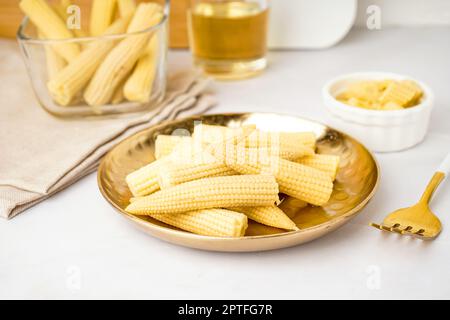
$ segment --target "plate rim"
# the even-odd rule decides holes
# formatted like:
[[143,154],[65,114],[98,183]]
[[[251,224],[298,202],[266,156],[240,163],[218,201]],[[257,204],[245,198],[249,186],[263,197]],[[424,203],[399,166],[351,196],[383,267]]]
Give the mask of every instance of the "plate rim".
[[[380,166],[374,154],[360,141],[344,131],[336,129],[319,121],[305,117],[286,113],[264,112],[230,112],[228,113],[215,113],[200,115],[193,115],[177,119],[166,120],[160,123],[138,131],[116,143],[102,158],[97,171],[97,186],[104,199],[122,216],[141,226],[163,232],[172,234],[178,236],[190,238],[196,240],[221,241],[240,241],[245,240],[249,241],[292,236],[314,231],[318,229],[329,228],[335,225],[339,225],[344,220],[353,218],[363,209],[374,196],[379,187],[380,179]],[[258,114],[293,117],[312,122],[324,126],[349,137],[365,149],[371,157],[375,165],[377,172],[377,177],[373,188],[369,194],[356,206],[344,214],[338,217],[315,226],[301,229],[266,235],[261,235],[234,237],[219,237],[195,234],[187,231],[169,228],[152,223],[127,212],[114,203],[108,196],[101,181],[101,173],[105,165],[107,157],[118,147],[125,142],[142,133],[149,130],[157,130],[158,128],[179,122],[186,121],[200,117],[241,116],[251,115]]]

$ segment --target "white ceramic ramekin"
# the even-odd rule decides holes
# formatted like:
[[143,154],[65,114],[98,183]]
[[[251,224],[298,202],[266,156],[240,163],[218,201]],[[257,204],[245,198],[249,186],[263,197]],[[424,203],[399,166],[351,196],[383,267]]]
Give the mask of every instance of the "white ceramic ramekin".
[[[323,101],[330,115],[330,125],[338,129],[348,133],[364,143],[371,151],[380,152],[388,152],[399,151],[414,146],[423,140],[427,132],[434,99],[433,93],[427,85],[413,78],[391,73],[379,72],[362,72],[349,74],[337,77],[326,83],[322,90]],[[424,93],[421,103],[415,106],[401,110],[370,110],[347,105],[334,98],[344,90],[349,83],[361,80],[383,80],[383,79],[406,80],[413,80],[423,89]]]

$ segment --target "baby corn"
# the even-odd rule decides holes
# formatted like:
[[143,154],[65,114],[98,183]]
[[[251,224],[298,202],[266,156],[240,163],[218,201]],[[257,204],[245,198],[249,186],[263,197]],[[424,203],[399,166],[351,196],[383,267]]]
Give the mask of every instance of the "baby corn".
[[295,162],[317,169],[326,173],[330,176],[333,181],[335,180],[339,165],[339,160],[340,160],[339,156],[324,154],[317,154],[310,156],[306,156],[296,160]]
[[160,134],[161,135],[158,135],[155,141],[155,158],[158,159],[171,153],[177,145],[182,144],[191,144],[193,139],[189,136],[168,135],[164,135]]
[[130,190],[134,197],[145,196],[154,192],[160,189],[159,184],[159,172],[161,168],[163,168],[166,163],[170,161],[169,158],[166,157],[161,159],[156,160],[147,165],[142,167],[138,170],[134,171],[126,176],[126,181]]
[[[49,5],[45,0],[23,0],[18,4],[22,10],[45,37],[47,39],[67,39],[73,37],[73,33],[67,28],[65,23]],[[52,45],[52,48],[62,57],[68,62],[72,61],[79,55],[80,51],[78,44],[74,43],[59,43]]]
[[158,35],[154,34],[148,46],[145,51],[144,55],[139,59],[133,72],[124,85],[124,97],[130,101],[141,102],[143,103],[149,102],[157,69],[158,53]]
[[267,206],[265,207],[242,207],[234,208],[235,211],[244,213],[248,218],[259,223],[270,226],[283,229],[290,230],[299,230],[295,223],[285,214],[282,210],[275,206]]
[[167,164],[159,170],[159,185],[161,189],[163,189],[190,181],[208,177],[227,176],[238,174],[236,172],[223,163],[219,162],[209,162],[211,163],[189,164]]
[[[59,71],[65,67],[66,63],[64,59],[55,52],[51,45],[45,45],[46,64],[47,68],[47,77],[50,79],[54,77]],[[39,30],[38,35],[40,39],[45,39],[45,36]]]
[[306,155],[314,155],[315,137],[313,133],[296,133],[274,132],[269,133],[260,131],[253,125],[245,126],[235,129],[220,126],[204,125],[195,125],[193,136],[194,140],[204,143],[210,144],[212,148],[227,148],[231,145],[236,144],[250,148],[266,149],[269,154],[291,160],[297,159]]
[[[116,89],[131,70],[142,53],[142,51],[148,43],[150,34],[141,34],[131,35],[127,38],[121,41],[106,57],[95,73],[92,79],[84,93],[84,98],[87,103],[92,106],[98,106],[108,103],[111,99]],[[158,23],[161,19],[162,15],[159,11],[160,6],[152,3],[141,3],[138,7],[134,16],[126,32],[130,33],[146,29]]]
[[98,36],[104,33],[107,28],[111,25],[114,16],[116,5],[117,0],[93,0],[92,3],[90,21],[90,36]]
[[117,0],[119,13],[120,17],[125,17],[133,15],[136,9],[136,4],[134,0]]
[[[54,100],[59,104],[64,106],[69,104],[77,93],[86,86],[98,67],[102,62],[104,58],[117,42],[113,40],[99,40],[92,43],[74,60],[66,67],[62,70],[53,78],[48,82],[47,86]],[[118,20],[108,28],[105,34],[115,34],[125,32],[129,21],[126,17]]]
[[52,47],[46,44],[45,49],[46,56],[47,70],[47,75],[49,79],[51,79],[56,76],[59,72],[61,70],[66,66],[66,63],[64,59],[60,57]]
[[209,236],[230,237],[240,237],[244,235],[248,225],[247,220],[247,216],[241,213],[229,210],[221,209],[204,209],[202,210],[192,211],[184,213],[174,214],[151,214],[151,217],[165,223],[190,232],[197,234]]
[[314,133],[312,132],[279,132],[280,137],[280,141],[285,141],[292,145],[298,144],[313,149],[315,149],[316,143],[316,137]]
[[333,184],[331,178],[325,173],[316,169],[297,163],[276,157],[270,157],[267,163],[252,159],[251,153],[244,158],[237,156],[235,162],[229,161],[233,158],[227,157],[227,164],[234,170],[242,174],[254,174],[269,173],[274,175],[279,186],[280,192],[284,193],[293,197],[318,206],[324,205],[330,198],[333,188]]
[[408,106],[415,99],[416,95],[416,90],[412,87],[408,85],[403,85],[397,82],[391,82],[383,93],[380,98],[380,102],[383,103],[393,102],[401,106]]
[[279,201],[278,194],[278,186],[273,176],[269,175],[237,175],[233,176],[226,176],[207,178],[191,181],[159,191],[147,196],[138,198],[131,202],[126,211],[134,214],[141,215],[164,214],[180,213],[194,210],[225,207],[229,208],[247,206],[269,206],[273,205]]
[[[279,157],[286,159],[291,160],[314,154],[315,136],[314,138],[314,142],[310,141],[311,135],[299,134],[300,133],[278,132],[264,132],[257,130],[248,135],[245,140],[245,146],[253,148],[269,148],[273,156],[275,151]],[[308,145],[303,144],[304,140]]]

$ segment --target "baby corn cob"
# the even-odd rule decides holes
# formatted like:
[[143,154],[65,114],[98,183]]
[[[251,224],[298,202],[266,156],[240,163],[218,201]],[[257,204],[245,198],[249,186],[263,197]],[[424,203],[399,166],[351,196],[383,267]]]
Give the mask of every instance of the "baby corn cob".
[[119,85],[115,92],[114,93],[111,99],[111,104],[117,104],[121,103],[124,99],[123,89],[124,83],[120,85]]
[[134,0],[117,0],[119,12],[120,17],[125,17],[133,15],[136,9],[136,4]]
[[202,235],[226,237],[240,237],[244,235],[248,225],[247,220],[247,216],[241,213],[224,209],[204,209],[202,210],[192,211],[184,213],[174,214],[151,214],[152,217],[165,223],[190,232]]
[[47,45],[45,47],[46,58],[47,68],[47,75],[49,79],[51,79],[56,76],[59,72],[61,70],[66,66],[66,63],[63,58],[60,57],[51,46]]
[[400,82],[402,83],[401,84],[409,88],[415,92],[414,97],[405,107],[409,107],[418,104],[420,100],[423,95],[423,92],[420,86],[415,82],[411,80],[404,80]]
[[[45,37],[47,39],[65,39],[73,37],[73,33],[67,29],[65,22],[61,19],[55,11],[49,6],[45,0],[22,0],[19,5],[22,10]],[[80,54],[80,47],[75,43],[58,43],[51,46],[56,52],[68,62],[73,60]]]
[[98,36],[104,33],[106,29],[110,26],[113,20],[116,4],[117,0],[93,0],[92,3],[90,21],[90,36]]
[[[58,55],[50,45],[45,45],[46,62],[47,70],[47,77],[50,79],[54,77],[59,71],[65,67],[66,63],[64,59]],[[40,39],[45,39],[45,36],[39,30],[38,35]]]
[[158,159],[171,153],[177,145],[182,144],[191,144],[193,139],[189,136],[168,135],[164,135],[160,134],[161,135],[158,135],[155,141],[155,158]]
[[409,105],[411,101],[413,101],[416,96],[416,90],[410,86],[404,86],[397,82],[391,82],[381,96],[380,99],[381,103],[394,102],[401,106],[405,106]]
[[167,214],[181,213],[194,210],[225,207],[229,208],[247,206],[268,206],[273,205],[279,201],[278,194],[278,186],[273,176],[269,175],[236,175],[234,176],[225,176],[205,178],[188,182],[165,189],[144,197],[137,198],[129,204],[125,211],[138,215]]
[[163,189],[190,181],[208,177],[227,176],[238,174],[236,172],[223,163],[219,162],[208,162],[210,163],[190,164],[167,164],[159,170],[159,185],[161,189]]
[[[87,85],[92,76],[96,71],[97,67],[101,64],[104,58],[117,42],[113,40],[99,40],[92,43],[74,60],[62,70],[53,78],[48,82],[47,86],[51,95],[56,102],[61,105],[68,105],[76,94]],[[118,20],[106,30],[105,34],[115,34],[125,32],[130,18],[123,18]]]
[[149,101],[151,96],[154,80],[156,75],[156,71],[158,58],[158,35],[154,34],[148,46],[145,51],[144,55],[139,59],[133,72],[124,85],[124,95],[129,101],[140,102],[144,103]]
[[299,230],[295,223],[285,214],[282,210],[275,206],[268,206],[264,207],[242,207],[234,208],[235,211],[244,213],[248,218],[252,220],[260,223],[266,225],[278,228],[289,230]]
[[233,145],[231,144],[239,144],[251,148],[266,149],[269,154],[291,160],[297,159],[303,156],[314,154],[315,138],[314,134],[310,133],[264,132],[257,130],[254,125],[245,126],[235,129],[220,126],[204,125],[195,125],[193,136],[194,140],[210,144],[214,147],[224,148],[221,144]]
[[[84,93],[84,98],[87,103],[92,106],[97,106],[105,104],[110,101],[116,89],[131,70],[142,53],[142,51],[148,43],[149,38],[149,34],[141,34],[131,35],[127,38],[121,41],[106,57],[95,73],[92,79]],[[126,32],[130,33],[146,29],[158,23],[161,19],[162,15],[159,11],[160,6],[153,3],[141,3],[138,7],[134,16]]]
[[154,192],[160,189],[159,182],[159,171],[166,163],[170,161],[169,158],[166,157],[161,159],[156,160],[145,166],[131,173],[126,176],[126,181],[130,190],[134,197],[145,196]]
[[252,174],[269,173],[274,175],[279,186],[280,192],[284,193],[293,197],[318,206],[324,205],[329,199],[332,193],[333,185],[331,178],[325,173],[316,169],[297,163],[276,157],[271,157],[267,163],[261,162],[251,154],[243,158],[238,155],[233,159],[227,155],[227,164],[234,170],[242,174]]
[[[308,155],[314,155],[314,147],[309,138],[312,136],[301,133],[275,132],[264,132],[256,130],[246,137],[245,142],[246,147],[257,148],[270,148],[272,155],[277,155],[282,158],[292,160]],[[303,141],[307,141],[308,145],[303,144]],[[315,136],[314,138],[314,145],[315,143]],[[273,153],[276,151],[277,154]]]
[[324,154],[315,154],[315,155],[303,157],[295,161],[295,162],[317,169],[326,173],[330,176],[333,181],[335,180],[339,165],[339,160],[340,160],[339,156]]

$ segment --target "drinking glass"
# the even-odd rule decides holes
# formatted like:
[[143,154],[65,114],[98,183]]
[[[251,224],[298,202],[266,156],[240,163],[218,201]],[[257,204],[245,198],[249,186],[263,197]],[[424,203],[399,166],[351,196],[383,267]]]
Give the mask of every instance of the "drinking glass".
[[195,64],[205,72],[219,79],[236,79],[249,77],[259,73],[264,70],[267,64],[266,56],[267,40],[268,16],[269,9],[267,0],[191,0],[190,7],[188,11],[188,21],[189,41]]

